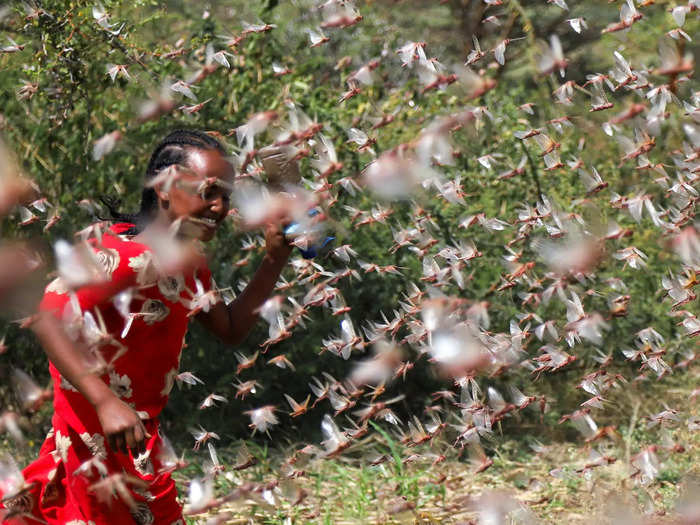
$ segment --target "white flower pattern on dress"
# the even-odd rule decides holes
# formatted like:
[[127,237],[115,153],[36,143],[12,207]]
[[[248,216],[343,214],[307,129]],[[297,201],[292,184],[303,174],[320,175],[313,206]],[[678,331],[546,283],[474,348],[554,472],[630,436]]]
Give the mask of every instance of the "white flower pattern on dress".
[[146,449],[146,451],[133,457],[133,461],[134,467],[137,472],[143,476],[150,475],[154,475],[154,470],[153,465],[150,459],[150,451]]
[[152,253],[148,251],[144,251],[140,255],[129,258],[128,266],[134,270],[137,274],[136,282],[140,285],[150,284],[157,280],[158,272],[153,261]]
[[[60,430],[57,430],[55,434],[55,442],[56,450],[52,454],[56,453],[64,463],[67,462],[68,449],[72,446],[72,442],[69,436],[65,436],[61,434]],[[54,460],[57,461],[55,454],[54,456]]]
[[48,292],[54,293],[58,295],[63,295],[69,292],[67,285],[61,277],[57,277],[49,283],[46,287],[45,291]]
[[120,254],[116,249],[103,248],[96,251],[95,256],[103,268],[105,273],[108,278],[111,278],[112,274],[118,267],[120,263]]
[[122,375],[114,371],[110,371],[109,375],[110,381],[110,388],[118,397],[123,398],[130,398],[133,393],[131,386],[131,380],[126,374]]
[[89,449],[94,457],[103,460],[107,460],[107,450],[106,452],[104,437],[98,433],[92,434],[85,432],[80,434],[81,439]]
[[177,374],[178,370],[173,368],[164,376],[164,386],[160,393],[163,396],[168,396],[174,386],[175,378]]

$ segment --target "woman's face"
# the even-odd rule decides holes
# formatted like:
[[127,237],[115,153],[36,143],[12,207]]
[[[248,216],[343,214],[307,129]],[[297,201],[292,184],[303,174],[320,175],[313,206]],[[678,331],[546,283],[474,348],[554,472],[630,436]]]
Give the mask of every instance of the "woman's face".
[[158,191],[161,208],[167,215],[171,223],[182,218],[181,233],[207,242],[212,239],[218,227],[228,214],[230,203],[230,195],[235,172],[230,164],[218,150],[207,150],[191,148],[188,152],[186,166],[178,166],[178,175],[168,192]]

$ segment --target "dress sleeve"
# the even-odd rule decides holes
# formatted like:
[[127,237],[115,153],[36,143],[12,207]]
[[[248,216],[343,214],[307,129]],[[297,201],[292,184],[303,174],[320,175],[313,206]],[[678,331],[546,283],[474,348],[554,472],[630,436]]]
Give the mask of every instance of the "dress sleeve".
[[[131,287],[137,286],[141,287],[153,282],[153,275],[154,271],[150,252],[145,245],[128,241],[110,242],[107,246],[95,247],[95,253],[104,270],[106,277],[105,281],[79,287],[74,293],[83,312],[87,311],[110,300],[119,293]],[[60,319],[64,307],[71,297],[71,291],[65,284],[62,278],[58,277],[47,286],[42,300],[38,309],[45,311],[51,311]]]

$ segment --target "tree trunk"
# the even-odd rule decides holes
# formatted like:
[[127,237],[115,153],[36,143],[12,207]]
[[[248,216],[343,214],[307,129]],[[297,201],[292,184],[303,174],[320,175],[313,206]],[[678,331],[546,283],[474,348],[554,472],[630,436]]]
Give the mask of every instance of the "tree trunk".
[[450,6],[456,19],[460,21],[460,29],[463,50],[466,54],[473,46],[472,39],[472,35],[481,36],[481,20],[487,4],[480,0],[450,0]]

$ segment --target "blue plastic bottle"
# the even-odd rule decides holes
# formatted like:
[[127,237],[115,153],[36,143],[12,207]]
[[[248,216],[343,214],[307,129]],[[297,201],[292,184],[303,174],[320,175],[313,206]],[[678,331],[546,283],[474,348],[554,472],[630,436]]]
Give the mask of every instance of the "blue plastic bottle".
[[[321,234],[317,242],[311,244],[305,249],[298,248],[304,259],[312,259],[316,257],[326,255],[332,247],[335,237],[333,236],[323,235],[323,230],[327,229],[324,224],[319,226],[320,223],[314,226],[314,230],[310,232],[301,230],[301,225],[296,222],[291,222],[284,230],[285,237],[292,238],[296,236],[317,233]],[[319,210],[314,208],[308,211],[309,218],[319,214]]]

